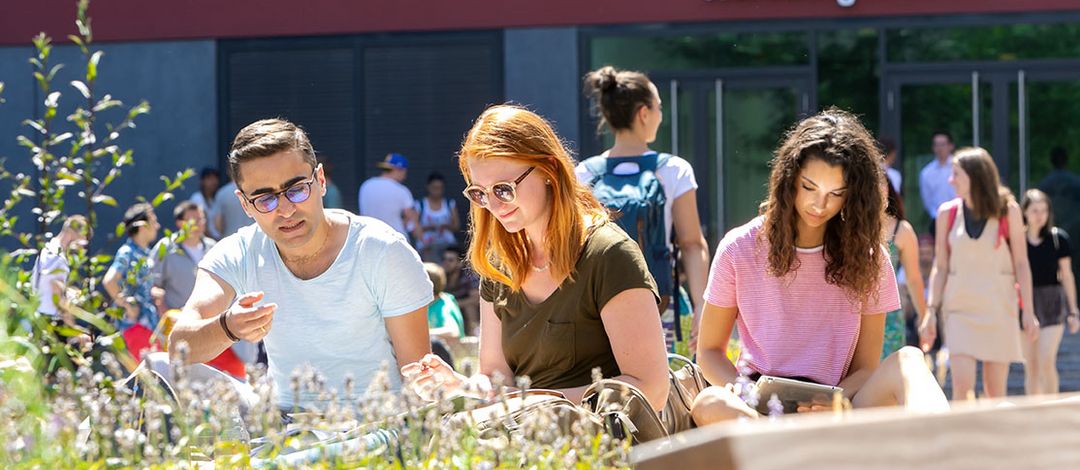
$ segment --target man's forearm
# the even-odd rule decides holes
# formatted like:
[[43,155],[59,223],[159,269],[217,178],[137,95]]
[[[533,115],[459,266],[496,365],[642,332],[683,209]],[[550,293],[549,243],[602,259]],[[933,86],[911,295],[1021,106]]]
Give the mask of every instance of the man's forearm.
[[200,318],[196,313],[185,311],[173,329],[169,337],[169,350],[171,358],[178,359],[178,344],[187,343],[186,363],[202,363],[213,359],[233,344],[222,329],[217,316],[209,318]]

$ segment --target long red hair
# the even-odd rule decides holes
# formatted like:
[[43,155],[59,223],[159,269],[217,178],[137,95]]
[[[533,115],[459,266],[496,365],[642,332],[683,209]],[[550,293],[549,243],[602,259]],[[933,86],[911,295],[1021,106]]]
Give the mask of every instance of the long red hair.
[[[475,159],[505,158],[524,162],[535,168],[534,174],[551,182],[546,187],[551,208],[544,247],[550,260],[551,275],[556,279],[571,276],[586,238],[586,223],[598,224],[608,220],[608,212],[596,199],[589,188],[579,183],[574,172],[574,162],[562,141],[544,118],[524,108],[511,105],[498,105],[489,108],[480,115],[466,136],[459,154],[459,168],[467,183],[473,182],[468,164]],[[518,292],[531,269],[530,243],[524,230],[508,233],[487,209],[472,204],[470,211],[470,240],[468,256],[471,265],[480,276],[506,285]]]

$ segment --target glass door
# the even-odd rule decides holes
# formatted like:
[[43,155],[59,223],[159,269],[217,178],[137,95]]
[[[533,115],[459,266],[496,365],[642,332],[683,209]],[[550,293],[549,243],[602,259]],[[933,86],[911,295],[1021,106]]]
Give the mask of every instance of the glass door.
[[[922,168],[934,158],[930,146],[932,133],[939,128],[951,132],[957,148],[971,145],[984,147],[993,155],[1004,183],[1020,198],[1025,189],[1038,186],[1052,172],[1051,155],[1057,148],[1069,155],[1067,169],[1075,175],[1080,169],[1080,109],[1070,105],[1080,99],[1080,68],[1031,63],[1027,64],[983,64],[972,68],[915,66],[894,67],[885,73],[882,135],[898,141],[900,168],[904,177],[903,196],[908,217],[918,231],[927,232],[929,215],[920,198],[918,176]],[[1061,211],[1063,221],[1080,212],[1080,201],[1076,202],[1076,210]],[[1073,203],[1061,196],[1063,208]],[[1074,228],[1080,230],[1080,219]]]
[[[1075,68],[1056,68],[1052,70],[1024,69],[1017,71],[1010,86],[1010,96],[1015,102],[1010,111],[1010,129],[1015,142],[1015,157],[1011,163],[1016,167],[1018,176],[1009,183],[1020,200],[1025,189],[1038,188],[1047,193],[1053,206],[1054,224],[1063,229],[1076,241],[1080,235],[1080,110],[1075,105],[1080,99],[1080,72]],[[1072,242],[1073,272],[1080,272],[1080,243]],[[1061,164],[1064,160],[1063,168],[1056,168],[1055,163]],[[1076,280],[1080,287],[1080,277]]]
[[714,245],[726,231],[753,219],[765,195],[772,153],[787,129],[801,117],[810,112],[813,98],[808,81],[799,76],[793,77],[744,76],[728,77],[718,75],[709,77],[673,77],[657,81],[664,107],[664,122],[659,132],[655,148],[667,150],[686,159],[693,165],[698,183],[698,205],[707,238]]
[[931,146],[933,133],[940,130],[950,133],[956,147],[979,146],[990,148],[992,141],[992,95],[990,86],[984,82],[977,71],[954,72],[913,76],[895,75],[886,80],[886,88],[882,137],[893,139],[898,144],[898,165],[903,178],[902,194],[907,218],[919,233],[929,233],[930,213],[923,203],[919,189],[919,174],[924,167],[935,159]]

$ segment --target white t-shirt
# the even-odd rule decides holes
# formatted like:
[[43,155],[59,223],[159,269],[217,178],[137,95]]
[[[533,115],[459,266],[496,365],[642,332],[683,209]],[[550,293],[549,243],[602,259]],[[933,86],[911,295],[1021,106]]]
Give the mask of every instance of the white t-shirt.
[[70,270],[68,262],[62,252],[58,238],[53,238],[46,245],[35,262],[32,283],[34,290],[40,297],[40,304],[38,311],[43,314],[56,319],[60,314],[53,298],[65,294],[64,292],[54,292],[53,281],[59,280],[64,285]]
[[273,241],[255,223],[218,242],[206,255],[198,267],[219,276],[239,294],[263,290],[265,302],[278,304],[272,327],[264,341],[268,358],[269,374],[274,383],[278,407],[290,408],[294,405],[311,409],[322,409],[326,402],[318,400],[314,392],[301,392],[301,396],[294,397],[290,385],[292,372],[311,365],[324,377],[327,388],[344,393],[344,378],[350,374],[355,380],[354,397],[340,397],[352,401],[361,396],[383,364],[388,364],[390,385],[393,390],[400,390],[401,382],[393,349],[385,325],[385,318],[399,316],[427,306],[433,299],[432,285],[416,252],[402,236],[380,221],[339,210],[327,210],[350,217],[348,236],[338,256],[327,271],[312,279],[301,281],[286,268]]
[[214,208],[212,202],[209,205],[201,191],[195,191],[189,199],[192,202],[198,205],[202,208],[207,219],[206,235],[216,240],[220,237],[215,226],[212,222],[213,219],[212,212]]
[[[656,176],[660,181],[666,197],[664,212],[666,229],[666,239],[670,242],[673,223],[672,216],[672,207],[675,200],[689,191],[694,190],[698,187],[693,169],[689,162],[678,156],[672,156],[661,166],[655,172]],[[589,185],[595,177],[583,163],[579,163],[575,168],[575,172],[579,181]],[[625,162],[615,166],[613,174],[633,174],[639,171],[637,164],[632,162]]]
[[360,215],[373,217],[386,223],[399,232],[407,235],[407,230],[404,224],[404,210],[414,207],[414,200],[412,194],[404,185],[393,179],[381,176],[377,176],[369,179],[362,184],[358,193],[358,205]]
[[223,229],[219,234],[214,234],[212,228],[207,230],[213,235],[218,235],[222,237],[226,237],[235,233],[241,228],[253,224],[252,218],[248,217],[243,208],[242,204],[235,194],[237,187],[235,182],[230,182],[218,190],[216,194],[210,210],[208,214],[208,226],[213,227],[213,221],[216,216],[220,214],[223,218]]
[[901,192],[902,184],[902,175],[900,171],[890,166],[884,167],[888,179],[892,185],[894,190],[899,194]]
[[189,257],[196,263],[201,261],[205,254],[205,246],[201,244],[197,246],[189,246],[185,244],[181,244],[182,249],[186,252]]

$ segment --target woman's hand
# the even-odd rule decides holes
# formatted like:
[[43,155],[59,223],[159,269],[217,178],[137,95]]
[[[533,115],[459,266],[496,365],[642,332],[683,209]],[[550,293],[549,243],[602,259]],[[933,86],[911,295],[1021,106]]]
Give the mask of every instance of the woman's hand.
[[1080,315],[1070,314],[1067,318],[1068,329],[1070,334],[1076,334],[1080,329]]
[[1037,340],[1039,335],[1039,324],[1035,315],[1031,310],[1025,309],[1022,313],[1022,320],[1023,330],[1026,335],[1028,340],[1033,342]]
[[801,414],[805,413],[827,411],[833,410],[833,403],[824,401],[816,398],[809,402],[799,402],[797,406],[796,412]]
[[400,371],[407,385],[421,398],[432,402],[441,390],[444,395],[462,388],[466,381],[464,377],[457,373],[436,354],[427,354],[421,360],[402,366]]
[[920,340],[920,347],[923,352],[929,352],[931,348],[932,348],[937,336],[937,325],[936,312],[933,310],[929,310],[923,317],[918,328],[918,332]]

